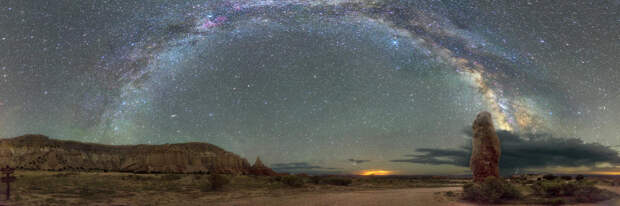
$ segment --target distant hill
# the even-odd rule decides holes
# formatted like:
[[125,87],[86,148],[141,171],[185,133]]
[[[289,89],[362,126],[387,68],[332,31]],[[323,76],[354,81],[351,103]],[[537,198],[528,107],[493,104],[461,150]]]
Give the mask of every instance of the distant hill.
[[67,170],[80,171],[96,170],[126,172],[147,173],[215,173],[238,174],[249,174],[251,166],[246,159],[208,143],[191,143],[156,145],[126,145],[120,146],[86,143],[72,141],[54,140],[42,135],[25,135],[19,137],[4,139],[0,139],[0,166],[8,165],[20,169],[46,170],[61,171]]

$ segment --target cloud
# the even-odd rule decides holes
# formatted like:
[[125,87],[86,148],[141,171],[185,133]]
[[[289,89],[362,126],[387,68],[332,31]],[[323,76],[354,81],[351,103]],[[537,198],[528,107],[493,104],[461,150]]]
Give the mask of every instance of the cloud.
[[[506,131],[498,131],[497,133],[500,139],[502,151],[500,161],[500,170],[502,174],[510,174],[520,170],[540,168],[553,166],[572,167],[586,166],[587,167],[593,167],[598,163],[607,162],[612,164],[616,164],[620,163],[620,158],[618,152],[609,147],[596,143],[584,143],[581,139],[575,138],[560,138],[547,134],[527,134],[520,136],[514,133]],[[469,160],[471,153],[471,145],[465,145],[460,148],[446,149],[420,148],[415,151],[424,154],[406,155],[407,159],[390,160],[393,162],[403,162],[438,165],[451,165],[469,167]],[[471,131],[467,131],[465,134],[472,135]]]
[[274,171],[281,173],[292,173],[296,174],[300,173],[313,174],[329,174],[342,173],[339,171],[335,171],[339,168],[333,168],[317,166],[306,162],[295,162],[291,163],[280,163],[272,164],[271,167]]
[[370,160],[357,160],[352,158],[347,160],[356,164],[367,163],[365,162],[370,162]]

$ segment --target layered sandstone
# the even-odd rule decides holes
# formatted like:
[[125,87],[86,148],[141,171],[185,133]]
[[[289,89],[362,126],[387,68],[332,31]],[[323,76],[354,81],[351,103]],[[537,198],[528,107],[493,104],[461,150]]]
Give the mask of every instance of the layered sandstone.
[[61,170],[95,170],[142,173],[216,173],[239,174],[249,174],[250,166],[247,160],[213,145],[205,143],[194,143],[151,145],[134,145],[116,146],[68,141],[54,140],[42,135],[27,135],[8,139],[0,139],[0,164],[22,169],[63,171]]
[[470,160],[470,167],[473,173],[473,178],[475,182],[479,182],[484,181],[485,178],[492,176],[499,177],[499,162],[501,153],[499,137],[498,136],[493,125],[491,113],[485,111],[478,114],[473,124],[472,153]]

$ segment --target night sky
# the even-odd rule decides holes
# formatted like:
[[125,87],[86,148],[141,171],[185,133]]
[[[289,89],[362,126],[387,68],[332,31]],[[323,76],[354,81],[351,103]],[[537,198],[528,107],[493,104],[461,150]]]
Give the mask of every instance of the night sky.
[[[190,142],[208,142],[252,160],[257,156],[279,171],[315,173],[358,173],[364,170],[388,170],[398,174],[461,174],[469,170],[461,164],[426,159],[420,152],[449,151],[471,144],[467,130],[478,112],[485,110],[492,113],[496,127],[518,144],[530,145],[554,147],[563,142],[598,154],[602,149],[611,157],[573,162],[568,155],[562,162],[510,167],[520,169],[551,170],[557,165],[567,171],[595,171],[615,168],[620,141],[620,19],[620,0],[580,1],[467,1],[453,0],[433,1],[257,0],[116,1],[112,0],[70,1],[5,0],[0,6],[0,137],[12,137],[30,133],[45,134],[53,138],[110,144],[156,144]],[[534,137],[545,136],[559,144],[540,144]]]

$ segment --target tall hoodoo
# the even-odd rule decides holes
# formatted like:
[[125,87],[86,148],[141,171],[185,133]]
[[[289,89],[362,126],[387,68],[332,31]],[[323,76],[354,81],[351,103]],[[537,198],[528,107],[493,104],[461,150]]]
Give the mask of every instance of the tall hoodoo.
[[501,154],[500,143],[499,138],[496,133],[493,123],[492,117],[489,112],[483,111],[478,114],[473,124],[472,153],[470,160],[470,167],[473,173],[474,182],[479,182],[484,181],[485,178],[492,176],[499,177],[499,162]]

